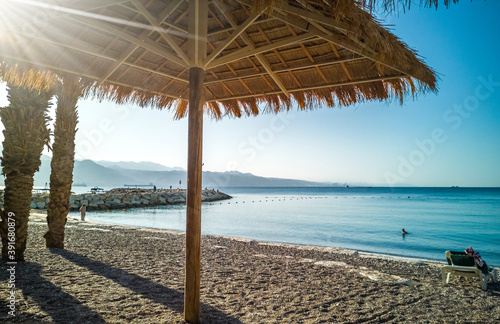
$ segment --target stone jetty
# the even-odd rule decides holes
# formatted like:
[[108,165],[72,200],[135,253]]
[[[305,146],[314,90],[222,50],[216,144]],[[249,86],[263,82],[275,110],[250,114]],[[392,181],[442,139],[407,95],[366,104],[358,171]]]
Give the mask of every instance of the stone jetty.
[[[70,210],[75,211],[79,209],[82,204],[86,205],[88,210],[104,210],[149,207],[165,205],[186,204],[186,190],[174,189],[159,189],[155,192],[151,189],[140,189],[116,188],[114,189],[100,193],[73,194],[70,198]],[[217,190],[212,190],[206,189],[202,191],[202,201],[207,202],[231,199],[232,197]],[[44,210],[48,207],[49,193],[35,193],[32,195],[31,208]],[[3,205],[3,192],[2,190],[0,203]]]

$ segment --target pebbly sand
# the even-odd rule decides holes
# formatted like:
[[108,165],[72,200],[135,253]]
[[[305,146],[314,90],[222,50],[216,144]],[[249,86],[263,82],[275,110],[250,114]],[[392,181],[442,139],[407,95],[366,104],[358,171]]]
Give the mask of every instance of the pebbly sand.
[[[500,323],[500,283],[489,282],[487,291],[481,291],[478,279],[453,278],[448,286],[441,285],[440,264],[413,260],[383,257],[354,252],[349,250],[263,243],[242,239],[202,236],[201,318],[203,323],[421,323]],[[65,250],[49,250],[45,248],[43,236],[47,228],[43,214],[33,214],[30,221],[26,262],[17,264],[15,269],[16,299],[16,317],[9,316],[7,307],[9,294],[7,264],[0,262],[0,323],[182,323],[184,266],[184,233],[86,222],[69,219],[66,231]]]

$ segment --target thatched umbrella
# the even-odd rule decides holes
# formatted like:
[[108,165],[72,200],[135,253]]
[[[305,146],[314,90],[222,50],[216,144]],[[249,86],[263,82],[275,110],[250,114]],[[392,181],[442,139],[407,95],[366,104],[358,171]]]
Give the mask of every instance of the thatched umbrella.
[[[8,36],[1,40],[0,55],[4,61],[26,63],[36,68],[77,75],[95,85],[86,93],[97,98],[174,110],[177,119],[189,115],[188,179],[186,241],[185,321],[197,322],[199,317],[201,197],[202,135],[203,113],[217,119],[291,110],[295,105],[302,110],[325,106],[345,106],[368,100],[403,99],[409,95],[436,89],[435,73],[421,61],[414,52],[378,23],[369,13],[357,6],[364,3],[373,6],[376,1],[332,0],[257,0],[174,0],[170,1],[126,0],[51,1],[47,0],[33,1],[20,0],[9,2],[10,15],[2,18],[1,33]],[[38,19],[32,19],[34,13],[38,13]]]

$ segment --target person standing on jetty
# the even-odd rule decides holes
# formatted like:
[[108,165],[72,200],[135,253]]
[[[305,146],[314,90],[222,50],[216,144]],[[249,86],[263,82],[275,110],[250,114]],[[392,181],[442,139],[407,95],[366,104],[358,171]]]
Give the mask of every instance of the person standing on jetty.
[[85,220],[86,212],[86,205],[84,204],[83,203],[79,210],[81,214],[81,221],[84,221]]

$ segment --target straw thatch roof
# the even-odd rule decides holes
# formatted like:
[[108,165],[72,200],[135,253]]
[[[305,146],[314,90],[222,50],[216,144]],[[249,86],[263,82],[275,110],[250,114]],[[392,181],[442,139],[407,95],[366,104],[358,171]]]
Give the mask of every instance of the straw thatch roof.
[[441,2],[447,9],[453,2],[455,4],[459,2],[459,0],[419,0],[418,2],[414,0],[345,0],[341,2],[349,2],[355,1],[359,6],[371,11],[376,8],[380,8],[388,12],[403,10],[403,11],[409,9],[413,6],[418,5],[425,7],[433,7],[437,9]]
[[189,27],[188,7],[191,1],[179,0],[166,1],[142,0],[65,0],[15,0],[4,3],[0,18],[0,59],[4,73],[13,79],[24,73],[34,75],[30,68],[57,74],[68,73],[79,75],[89,87],[87,95],[120,103],[131,102],[144,106],[174,109],[178,118],[186,115],[189,89],[189,67],[196,66],[205,69],[204,95],[206,112],[214,117],[252,115],[265,111],[289,110],[295,101],[302,110],[321,106],[344,106],[366,100],[403,99],[418,92],[437,89],[435,73],[421,61],[415,53],[374,19],[369,13],[353,4],[371,5],[377,1],[331,0],[257,0],[209,0],[207,14],[200,19],[208,19],[206,35],[206,50],[196,62],[186,54],[192,45]]

